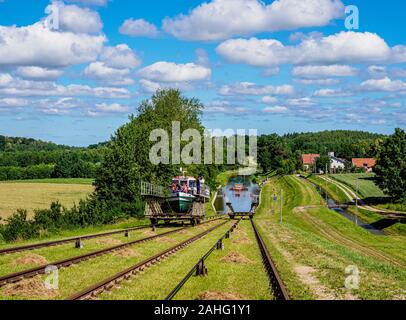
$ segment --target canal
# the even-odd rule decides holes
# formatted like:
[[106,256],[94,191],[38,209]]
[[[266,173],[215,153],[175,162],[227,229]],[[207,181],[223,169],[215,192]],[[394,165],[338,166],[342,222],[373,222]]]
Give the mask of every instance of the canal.
[[228,208],[226,205],[227,201],[231,203],[236,213],[237,212],[249,212],[253,201],[253,196],[259,195],[260,189],[258,185],[252,182],[252,178],[249,176],[236,176],[231,178],[228,182],[226,186],[220,189],[214,205],[218,214],[228,214]]

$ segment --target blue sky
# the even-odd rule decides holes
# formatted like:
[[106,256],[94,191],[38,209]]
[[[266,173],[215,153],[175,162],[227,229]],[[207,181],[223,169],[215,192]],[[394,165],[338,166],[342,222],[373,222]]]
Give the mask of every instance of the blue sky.
[[[203,116],[204,125],[209,128],[257,129],[261,133],[349,129],[391,133],[395,127],[406,127],[406,52],[405,19],[406,5],[405,1],[331,0],[281,0],[277,1],[237,0],[188,1],[78,0],[53,1],[43,0],[0,0],[0,134],[11,136],[25,136],[80,146],[107,140],[118,127],[123,124],[141,101],[148,98],[158,88],[179,87],[187,96],[199,98],[206,106]],[[345,6],[354,5],[359,9],[359,28],[351,30],[345,28]]]

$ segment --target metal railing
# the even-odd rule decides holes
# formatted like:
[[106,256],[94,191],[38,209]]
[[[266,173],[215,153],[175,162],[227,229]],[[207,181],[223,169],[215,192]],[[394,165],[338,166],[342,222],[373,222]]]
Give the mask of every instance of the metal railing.
[[144,196],[151,196],[164,198],[169,197],[169,189],[162,186],[155,185],[148,182],[141,181],[141,195]]

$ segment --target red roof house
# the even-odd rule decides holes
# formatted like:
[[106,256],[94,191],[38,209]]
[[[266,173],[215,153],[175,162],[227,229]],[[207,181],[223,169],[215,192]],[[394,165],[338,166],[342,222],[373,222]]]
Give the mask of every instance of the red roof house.
[[302,158],[303,165],[307,166],[314,165],[316,161],[316,159],[320,157],[320,154],[304,154],[303,153]]
[[353,158],[352,161],[352,163],[355,167],[360,168],[371,169],[375,167],[376,165],[376,160],[372,158]]

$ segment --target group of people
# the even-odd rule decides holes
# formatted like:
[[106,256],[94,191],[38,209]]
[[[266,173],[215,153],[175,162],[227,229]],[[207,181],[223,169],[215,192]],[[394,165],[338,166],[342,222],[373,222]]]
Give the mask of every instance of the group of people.
[[[189,193],[190,189],[187,183],[188,182],[183,182],[181,185],[179,181],[177,183],[173,182],[171,186],[172,193],[173,192],[180,192]],[[204,183],[205,182],[204,177],[199,176],[197,180],[196,188],[197,190],[197,194],[201,194],[201,190],[202,186]]]

